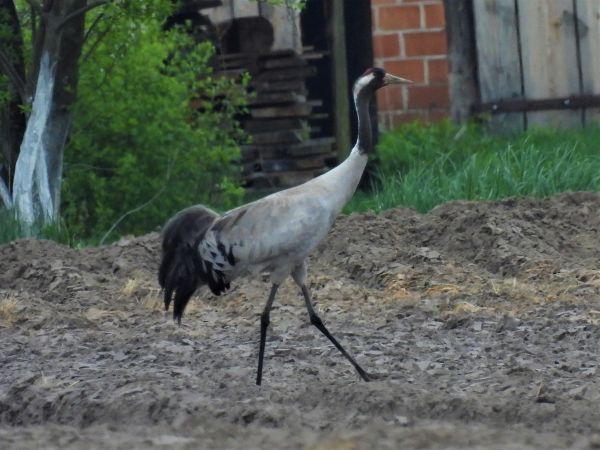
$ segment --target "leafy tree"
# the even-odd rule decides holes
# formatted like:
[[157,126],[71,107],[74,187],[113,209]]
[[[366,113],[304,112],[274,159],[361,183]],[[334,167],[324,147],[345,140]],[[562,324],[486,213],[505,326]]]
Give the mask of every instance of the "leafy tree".
[[[57,221],[59,211],[64,149],[67,143],[64,198],[62,202],[67,221],[76,233],[87,236],[119,225],[119,231],[137,232],[162,221],[176,208],[193,201],[234,202],[240,195],[231,161],[238,154],[234,139],[238,130],[233,116],[243,107],[244,97],[237,83],[212,77],[208,62],[213,51],[209,44],[197,44],[181,29],[163,30],[162,25],[176,3],[169,0],[146,0],[142,2],[125,0],[0,0],[0,135],[3,139],[0,179],[0,199],[5,206],[13,206],[22,222],[31,230],[33,224]],[[189,106],[194,92],[200,109],[193,112]]]
[[[113,5],[93,15],[105,15],[96,33],[104,38],[97,42],[91,39],[86,45],[80,71],[79,95],[75,108],[73,131],[66,155],[63,211],[70,232],[82,236],[103,235],[114,226],[119,233],[141,233],[161,224],[178,209],[197,202],[213,203],[227,208],[240,200],[242,192],[235,181],[239,165],[231,163],[240,155],[236,140],[240,133],[234,116],[243,108],[245,101],[244,86],[230,79],[213,77],[209,63],[214,51],[209,43],[195,43],[189,34],[179,28],[165,31],[162,26],[169,11],[163,0],[147,0],[124,8]],[[198,105],[198,109],[191,109],[190,104]]]
[[[4,174],[0,181],[3,204],[15,207],[19,217],[28,228],[37,221],[48,223],[57,219],[59,207],[63,152],[71,123],[71,107],[76,96],[79,57],[84,39],[85,13],[107,1],[67,0],[29,0],[22,2],[2,0],[0,6],[0,69],[7,94],[1,107],[3,119],[2,133],[10,140],[3,146]],[[21,18],[27,18],[28,29],[23,28]],[[31,44],[28,50],[24,44],[28,36]],[[24,120],[25,124],[22,137],[20,133]],[[20,18],[18,6],[24,12]]]

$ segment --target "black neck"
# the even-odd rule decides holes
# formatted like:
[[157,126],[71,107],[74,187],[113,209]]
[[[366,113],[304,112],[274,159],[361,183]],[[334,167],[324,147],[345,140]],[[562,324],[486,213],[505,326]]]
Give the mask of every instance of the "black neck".
[[361,154],[370,154],[373,150],[373,145],[371,125],[370,109],[369,106],[372,95],[372,91],[361,91],[355,97],[355,103],[358,119],[358,134],[356,146]]

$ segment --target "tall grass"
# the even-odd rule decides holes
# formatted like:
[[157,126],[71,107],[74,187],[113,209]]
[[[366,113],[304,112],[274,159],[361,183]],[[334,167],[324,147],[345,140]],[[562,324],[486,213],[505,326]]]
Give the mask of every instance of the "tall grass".
[[444,202],[460,199],[473,200],[487,200],[518,196],[543,197],[566,191],[600,191],[600,128],[594,127],[574,131],[535,129],[511,138],[492,136],[473,124],[461,128],[445,122],[428,128],[417,124],[408,125],[383,136],[378,148],[379,173],[371,193],[358,193],[346,209],[347,212],[371,209],[377,211],[399,206],[406,206],[424,212]]
[[64,223],[60,222],[43,226],[34,226],[31,230],[27,230],[16,218],[12,211],[4,209],[0,209],[0,245],[25,237],[33,237],[53,240],[70,246],[81,245],[81,243],[76,243],[73,237],[69,232]]
[[[542,197],[565,191],[600,191],[600,126],[576,130],[535,129],[512,137],[493,136],[474,124],[460,127],[443,122],[429,127],[416,124],[410,124],[383,135],[377,149],[378,175],[370,192],[358,192],[346,208],[346,212],[371,210],[378,211],[400,206],[410,207],[424,213],[442,203],[452,200],[488,200],[518,196]],[[78,241],[62,223],[38,229],[34,236],[51,239],[73,246],[95,245],[100,238]],[[12,214],[0,209],[0,245],[27,235]]]

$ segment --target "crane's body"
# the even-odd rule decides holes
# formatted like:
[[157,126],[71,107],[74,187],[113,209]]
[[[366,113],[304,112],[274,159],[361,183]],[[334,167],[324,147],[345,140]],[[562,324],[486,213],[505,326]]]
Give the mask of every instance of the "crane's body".
[[[165,291],[165,306],[167,310],[174,295],[174,318],[180,321],[186,305],[194,291],[202,284],[207,284],[215,295],[219,295],[229,288],[231,282],[241,275],[268,272],[273,286],[261,318],[261,335],[257,384],[261,384],[266,331],[269,324],[269,313],[279,286],[290,274],[302,290],[311,322],[325,334],[354,366],[364,380],[368,382],[368,375],[330,334],[314,311],[306,283],[306,258],[329,231],[336,217],[355,192],[368,160],[368,153],[372,145],[368,108],[368,103],[379,82],[383,85],[391,83],[405,83],[409,81],[386,74],[380,69],[370,69],[355,83],[354,94],[359,120],[359,139],[348,157],[340,164],[326,173],[299,186],[275,193],[264,198],[232,210],[220,216],[202,205],[183,210],[167,223],[163,232],[163,256],[158,280]],[[374,82],[375,87],[368,89]]]
[[[276,193],[228,212],[216,220],[208,230],[199,248],[202,259],[213,263],[213,270],[221,270],[226,281],[231,281],[241,275],[251,273],[270,272],[271,282],[279,284],[302,262],[325,236],[339,213],[354,192],[366,163],[366,156],[355,151],[340,165],[327,173],[300,186]],[[345,178],[341,184],[336,172],[345,169],[350,165],[357,176]],[[230,251],[233,257],[230,261],[227,257]]]

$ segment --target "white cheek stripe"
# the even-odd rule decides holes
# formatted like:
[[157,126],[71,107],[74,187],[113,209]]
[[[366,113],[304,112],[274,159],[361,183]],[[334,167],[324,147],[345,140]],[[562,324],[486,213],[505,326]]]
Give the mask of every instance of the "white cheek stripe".
[[362,77],[357,80],[354,86],[354,95],[358,92],[365,86],[372,82],[374,78],[374,74],[373,73],[369,73],[368,75]]

